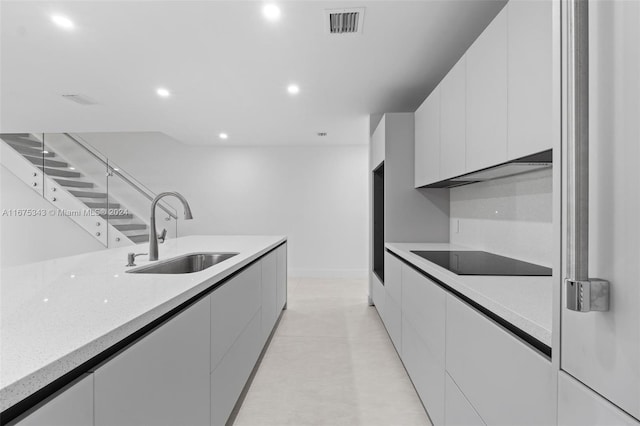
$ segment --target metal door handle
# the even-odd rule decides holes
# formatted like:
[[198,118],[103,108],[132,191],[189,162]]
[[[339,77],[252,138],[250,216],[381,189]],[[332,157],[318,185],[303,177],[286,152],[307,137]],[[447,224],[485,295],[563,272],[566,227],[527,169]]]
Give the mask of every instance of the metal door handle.
[[589,96],[588,0],[569,0],[568,5],[568,54],[567,154],[568,177],[567,194],[567,246],[566,256],[568,276],[565,280],[567,309],[580,312],[599,311],[607,311],[609,307],[610,282],[600,279],[589,279],[588,274],[589,248]]

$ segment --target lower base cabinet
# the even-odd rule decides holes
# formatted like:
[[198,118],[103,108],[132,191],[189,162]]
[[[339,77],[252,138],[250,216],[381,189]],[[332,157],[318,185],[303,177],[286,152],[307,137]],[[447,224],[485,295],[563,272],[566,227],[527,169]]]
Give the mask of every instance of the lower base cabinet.
[[209,368],[210,364],[209,335],[210,309],[209,298],[206,297],[185,310],[95,370],[95,426],[129,425],[133,426],[144,425],[165,426],[184,425],[209,425]]
[[224,426],[232,411],[247,381],[260,354],[262,348],[261,311],[257,312],[216,368],[211,374],[211,426]]
[[445,426],[485,426],[484,422],[448,374],[445,374]]
[[454,296],[447,295],[446,316],[446,371],[487,425],[553,425],[556,421],[556,402],[554,389],[555,385],[551,362],[533,349]]
[[640,426],[640,421],[636,420],[590,389],[567,374],[561,371],[558,378],[558,426]]

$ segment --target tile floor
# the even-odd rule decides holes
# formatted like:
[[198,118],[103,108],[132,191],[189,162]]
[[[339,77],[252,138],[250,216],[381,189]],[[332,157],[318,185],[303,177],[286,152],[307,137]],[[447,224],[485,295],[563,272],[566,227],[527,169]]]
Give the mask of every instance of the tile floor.
[[367,281],[363,280],[289,279],[288,308],[285,312],[233,426],[304,426],[308,425],[329,426],[337,425],[396,426],[431,425],[428,418],[375,309],[367,304]]

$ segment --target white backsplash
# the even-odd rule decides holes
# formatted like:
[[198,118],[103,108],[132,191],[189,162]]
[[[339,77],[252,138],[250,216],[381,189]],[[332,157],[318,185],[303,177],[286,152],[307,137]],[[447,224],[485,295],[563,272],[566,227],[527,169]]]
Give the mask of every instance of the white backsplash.
[[450,189],[450,243],[458,244],[551,267],[552,261],[552,168],[544,170]]

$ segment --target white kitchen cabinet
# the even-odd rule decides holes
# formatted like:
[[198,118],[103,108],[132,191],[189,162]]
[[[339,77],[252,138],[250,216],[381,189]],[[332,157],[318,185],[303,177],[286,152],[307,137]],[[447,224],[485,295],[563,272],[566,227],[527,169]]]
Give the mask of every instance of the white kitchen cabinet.
[[208,425],[210,420],[209,357],[210,302],[209,297],[205,297],[165,323],[101,366],[94,372],[95,398],[95,426],[130,425]]
[[402,358],[402,320],[400,303],[391,298],[387,291],[385,300],[383,321],[390,337],[397,351]]
[[385,251],[384,263],[385,261],[385,279],[384,286],[387,292],[387,296],[392,298],[397,304],[401,304],[402,300],[402,262],[393,255]]
[[441,180],[440,179],[440,86],[438,86],[431,93],[419,108],[415,111],[415,139],[414,144],[415,148],[414,157],[415,162],[414,177],[414,183],[416,188]]
[[370,171],[376,168],[385,160],[386,134],[386,117],[383,115],[375,129],[371,137],[370,158]]
[[507,161],[507,10],[505,6],[468,50],[466,56],[466,171],[474,171]]
[[287,261],[287,244],[283,244],[276,249],[277,263],[277,311],[278,317],[281,310],[285,308],[287,303],[288,280]]
[[556,422],[556,403],[553,390],[555,386],[551,362],[533,349],[454,296],[448,294],[446,308],[446,370],[487,425],[550,425]]
[[261,290],[262,300],[261,304],[262,326],[262,332],[263,342],[266,342],[277,320],[279,311],[277,308],[277,263],[278,259],[277,252],[271,252],[262,258],[261,263],[261,272],[262,276],[261,283]]
[[440,84],[440,106],[441,111],[440,134],[440,180],[446,179],[464,174],[466,170],[466,127],[463,123],[466,123],[466,56],[463,56],[444,78]]
[[262,301],[261,286],[262,268],[261,268],[262,261],[253,264],[214,291],[211,295],[211,317],[210,321],[211,339],[211,371],[214,370],[259,309]]
[[377,276],[374,275],[370,278],[371,282],[372,300],[377,311],[379,315],[384,323],[384,308],[386,296],[386,290],[384,286],[380,281]]
[[582,384],[564,372],[560,372],[558,379],[558,426],[639,426],[640,422],[636,420],[605,399]]
[[514,159],[552,148],[554,140],[552,120],[554,110],[552,93],[554,72],[559,74],[559,69],[554,69],[552,37],[553,37],[552,0],[511,0],[506,7],[508,16],[508,159]]
[[62,390],[43,404],[17,422],[16,425],[21,426],[88,426],[94,424],[94,389],[93,374],[85,374],[82,378]]
[[259,356],[262,347],[261,330],[261,314],[258,310],[243,330],[219,364],[211,374],[211,426],[224,426],[228,419],[248,379]]
[[402,359],[412,381],[434,425],[444,425],[444,419],[445,331],[445,325],[446,291],[407,265],[402,265]]
[[436,361],[438,352],[444,348],[444,341],[441,348],[429,347],[416,330],[403,314],[402,321],[402,360],[406,370],[434,426],[444,425],[444,406],[445,400],[444,385],[444,377],[445,373],[444,360]]
[[448,374],[445,374],[445,398],[446,402],[445,409],[445,426],[485,426],[485,424],[473,407]]

